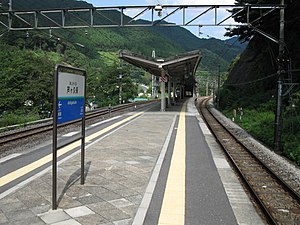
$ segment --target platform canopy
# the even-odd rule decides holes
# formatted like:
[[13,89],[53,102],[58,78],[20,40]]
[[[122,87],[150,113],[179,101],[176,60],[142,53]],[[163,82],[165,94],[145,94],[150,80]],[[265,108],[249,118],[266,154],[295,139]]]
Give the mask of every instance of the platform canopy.
[[133,54],[124,50],[120,52],[120,58],[131,64],[143,69],[151,74],[157,76],[161,76],[163,70],[169,78],[171,77],[174,82],[183,84],[187,86],[194,85],[195,83],[194,75],[202,57],[200,50],[193,51],[185,53],[180,55],[176,55],[175,57],[169,58],[163,59],[165,58],[148,58],[138,55]]

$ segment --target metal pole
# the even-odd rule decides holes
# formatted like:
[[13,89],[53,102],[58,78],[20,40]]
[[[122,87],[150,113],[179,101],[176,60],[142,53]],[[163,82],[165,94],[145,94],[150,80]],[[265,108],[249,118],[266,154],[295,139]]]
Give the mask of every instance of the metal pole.
[[53,153],[52,166],[52,210],[56,210],[57,208],[57,124],[58,98],[58,68],[57,66],[55,70],[54,83],[54,92],[53,111],[53,145],[52,149]]
[[[85,107],[84,105],[82,121],[81,134],[82,138],[81,139],[81,185],[84,185],[85,181]],[[84,104],[86,101],[86,71],[84,74]]]
[[[274,151],[278,153],[281,153],[281,126],[282,126],[281,122],[281,118],[282,98],[282,75],[283,65],[284,45],[284,8],[280,8],[280,24],[279,45],[278,67],[277,74],[278,72],[277,91],[277,96],[276,111],[275,120],[274,141]],[[281,5],[284,6],[284,0],[281,0]]]
[[217,108],[219,109],[220,94],[220,63],[218,66],[218,78],[217,93]]

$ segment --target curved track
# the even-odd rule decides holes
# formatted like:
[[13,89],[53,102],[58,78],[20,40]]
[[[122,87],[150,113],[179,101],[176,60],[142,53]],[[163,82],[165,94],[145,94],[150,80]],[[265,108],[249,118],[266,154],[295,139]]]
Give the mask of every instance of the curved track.
[[300,224],[300,194],[295,191],[262,162],[238,140],[232,135],[230,131],[219,122],[211,113],[207,104],[210,98],[204,100],[197,106],[204,119],[222,147],[233,165],[238,172],[254,198],[264,213],[270,224]]

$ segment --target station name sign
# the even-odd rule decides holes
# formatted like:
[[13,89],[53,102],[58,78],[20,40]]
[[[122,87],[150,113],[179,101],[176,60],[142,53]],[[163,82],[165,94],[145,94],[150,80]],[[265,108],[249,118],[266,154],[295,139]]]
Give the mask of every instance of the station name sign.
[[58,112],[57,123],[59,124],[74,120],[79,119],[83,117],[84,107],[85,77],[81,75],[74,74],[63,72],[58,72],[58,103],[57,110],[58,108],[57,114]]

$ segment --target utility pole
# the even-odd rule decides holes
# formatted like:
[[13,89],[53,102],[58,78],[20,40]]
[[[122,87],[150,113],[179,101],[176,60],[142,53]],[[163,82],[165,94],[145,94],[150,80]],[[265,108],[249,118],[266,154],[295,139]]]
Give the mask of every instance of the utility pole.
[[[283,6],[280,10],[280,20],[279,47],[278,66],[277,75],[278,73],[277,90],[277,94],[276,113],[275,117],[274,142],[274,151],[278,153],[281,153],[281,139],[282,123],[281,119],[282,101],[282,84],[283,80],[282,76],[284,72],[285,68],[284,63],[285,63],[284,54],[284,22],[284,9]],[[281,0],[281,5],[284,6],[284,0]]]
[[8,22],[9,30],[12,26],[12,0],[9,0],[8,6],[9,4]]
[[220,63],[218,66],[218,77],[217,92],[217,108],[219,109],[220,94]]

